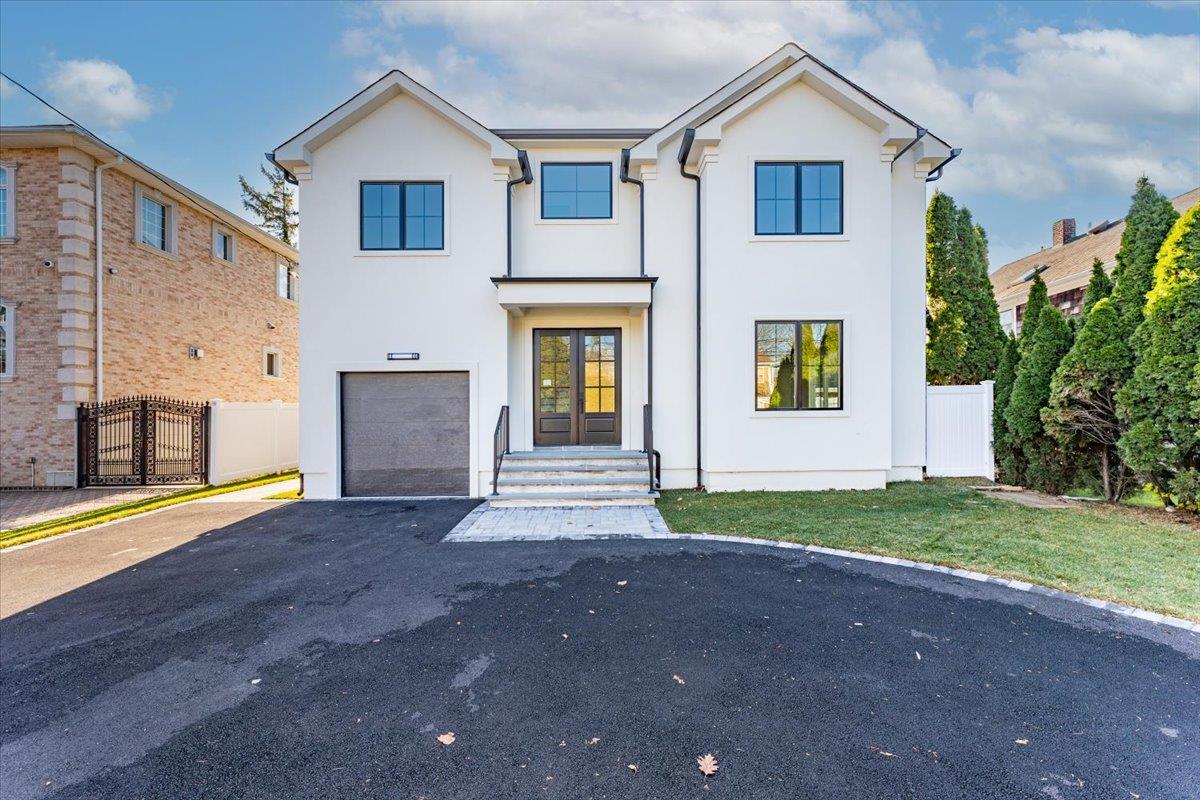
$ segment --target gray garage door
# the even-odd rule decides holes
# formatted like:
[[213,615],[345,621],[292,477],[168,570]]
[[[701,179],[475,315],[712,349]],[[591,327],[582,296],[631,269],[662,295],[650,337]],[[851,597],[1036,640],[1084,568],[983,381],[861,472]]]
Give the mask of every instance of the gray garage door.
[[430,372],[426,373],[343,373],[342,378],[342,475],[344,496],[469,495],[469,388],[467,372]]

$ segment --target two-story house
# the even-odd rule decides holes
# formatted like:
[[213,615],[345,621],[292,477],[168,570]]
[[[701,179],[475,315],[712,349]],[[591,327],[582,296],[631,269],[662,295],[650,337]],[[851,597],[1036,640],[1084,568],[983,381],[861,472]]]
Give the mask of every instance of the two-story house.
[[924,460],[924,216],[927,184],[956,153],[946,143],[790,43],[658,129],[489,129],[400,72],[391,72],[273,151],[274,158],[298,179],[305,216],[305,295],[301,300],[301,465],[307,497],[490,495],[500,455],[499,502],[548,504],[648,502],[656,469],[664,487],[706,486],[710,490],[868,488],[921,477]]
[[297,250],[73,124],[0,127],[0,487],[75,486],[78,466],[77,405],[137,395],[155,395],[185,401],[296,401],[298,385]]

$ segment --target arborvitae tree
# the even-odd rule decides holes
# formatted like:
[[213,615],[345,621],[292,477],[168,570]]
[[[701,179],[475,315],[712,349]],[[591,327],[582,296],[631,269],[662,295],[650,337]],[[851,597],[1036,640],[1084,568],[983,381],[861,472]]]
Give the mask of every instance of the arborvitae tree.
[[1131,477],[1117,450],[1117,444],[1126,428],[1117,413],[1116,381],[1131,368],[1133,353],[1111,298],[1103,298],[1096,302],[1083,324],[1070,350],[1059,365],[1051,381],[1049,406],[1040,412],[1045,428],[1064,450],[1075,454],[1077,466],[1087,473],[1094,473],[1106,500],[1119,501],[1132,487]]
[[1047,305],[1039,312],[1033,339],[1026,342],[1005,414],[1007,434],[1012,445],[1019,447],[1026,465],[1022,483],[1056,494],[1065,490],[1072,475],[1071,458],[1045,430],[1041,418],[1041,411],[1049,399],[1051,379],[1060,362],[1070,348],[1070,335],[1067,323],[1056,309]]
[[776,378],[776,384],[769,401],[769,408],[795,408],[795,356],[793,350],[781,359]]
[[259,226],[287,244],[296,245],[296,230],[298,226],[298,214],[294,205],[294,196],[287,183],[282,169],[273,165],[270,172],[265,166],[260,165],[260,172],[268,180],[268,190],[261,191],[253,187],[244,176],[239,176],[244,208],[257,216],[260,220]]
[[1004,336],[988,275],[985,232],[973,223],[970,212],[965,208],[956,208],[953,199],[943,193],[936,193],[927,211],[927,378],[934,384],[973,384],[994,376],[1004,344]]
[[1104,269],[1102,261],[1098,258],[1094,258],[1091,277],[1085,290],[1081,315],[1081,319],[1086,321],[1092,309],[1098,301],[1111,295],[1113,288],[1113,281]]
[[1120,441],[1120,451],[1128,463],[1140,473],[1149,477],[1164,496],[1173,494],[1179,506],[1200,511],[1200,204],[1189,209],[1174,225],[1160,250],[1142,324],[1138,329],[1139,359],[1133,377],[1121,388],[1117,397],[1123,415],[1130,421],[1130,428]]
[[994,454],[999,467],[1001,481],[1008,483],[1020,483],[1023,468],[1019,448],[1014,448],[1010,443],[1005,420],[1005,414],[1011,394],[1020,358],[1016,338],[1010,335],[1005,342],[1005,347],[996,374],[994,390],[993,431]]
[[1047,288],[1040,274],[1034,276],[1023,312],[1019,342],[1021,349],[1022,355],[1028,352],[1028,347],[1035,335],[1042,309],[1050,307]]
[[1157,257],[1163,243],[1179,215],[1170,202],[1158,192],[1144,175],[1138,180],[1130,209],[1126,217],[1114,275],[1116,283],[1113,293],[1115,306],[1128,334],[1133,334],[1142,320],[1148,291],[1152,288]]

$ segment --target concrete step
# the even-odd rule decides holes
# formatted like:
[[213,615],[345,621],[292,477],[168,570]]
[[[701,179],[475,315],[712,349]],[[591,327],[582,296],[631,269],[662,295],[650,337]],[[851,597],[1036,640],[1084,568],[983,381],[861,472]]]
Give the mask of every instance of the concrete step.
[[508,453],[504,457],[502,466],[514,465],[536,466],[555,469],[569,469],[577,467],[603,467],[623,469],[646,468],[646,455],[638,451],[611,451],[595,450],[593,451],[541,451]]
[[493,507],[583,507],[606,506],[653,505],[659,493],[642,491],[567,491],[555,493],[525,492],[490,496],[489,501]]
[[503,471],[498,481],[498,490],[501,495],[516,493],[537,493],[579,491],[649,491],[649,477],[643,472],[633,473],[617,476],[566,475],[535,478],[524,475],[506,477]]
[[506,457],[501,466],[501,475],[529,479],[546,477],[551,478],[573,475],[581,477],[605,477],[634,478],[642,475],[648,480],[647,464],[644,459],[638,464],[611,463],[584,465],[575,464],[547,465],[520,463],[510,463]]

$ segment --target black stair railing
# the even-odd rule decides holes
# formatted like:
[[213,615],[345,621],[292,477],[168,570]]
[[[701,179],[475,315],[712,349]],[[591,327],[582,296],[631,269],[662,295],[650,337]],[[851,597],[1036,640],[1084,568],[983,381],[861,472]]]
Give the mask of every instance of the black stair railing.
[[645,404],[643,408],[643,451],[647,456],[647,461],[650,492],[653,492],[661,488],[661,454],[654,448],[653,435],[653,412],[651,404]]
[[498,494],[498,480],[502,463],[504,456],[510,452],[509,431],[509,406],[504,404],[501,408],[494,432],[493,443],[493,495]]

